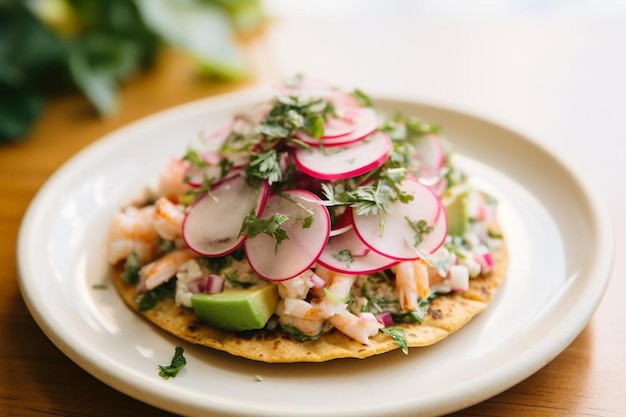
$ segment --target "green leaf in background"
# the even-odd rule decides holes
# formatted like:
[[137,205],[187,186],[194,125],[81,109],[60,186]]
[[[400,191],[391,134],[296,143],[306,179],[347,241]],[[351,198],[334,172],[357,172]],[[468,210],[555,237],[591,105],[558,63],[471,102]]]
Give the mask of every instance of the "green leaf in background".
[[249,75],[249,67],[235,41],[235,33],[230,23],[229,16],[224,9],[206,1],[196,0],[136,0],[147,24],[170,44],[185,50],[198,63],[200,70],[203,74],[225,79],[240,79]]
[[27,135],[32,124],[40,114],[43,109],[44,102],[43,97],[35,93],[24,91],[11,91],[10,87],[0,85],[0,142],[7,141],[5,142],[14,141]]
[[237,34],[248,34],[260,27],[264,18],[259,0],[0,0],[0,142],[15,142],[27,136],[32,125],[39,116],[50,94],[78,89],[88,98],[100,114],[106,115],[116,110],[117,90],[120,83],[136,75],[154,61],[164,44],[182,49],[197,63],[199,75],[229,80],[237,80],[248,76],[250,69],[236,42]]
[[81,35],[69,42],[68,66],[73,79],[78,86],[92,102],[101,114],[109,114],[116,109],[117,84],[135,75],[142,68],[153,61],[158,51],[158,38],[145,25],[134,2],[130,0],[70,0],[76,17],[81,24]]
[[37,20],[20,2],[3,0],[0,4],[0,142],[12,142],[28,135],[31,125],[38,117],[43,109],[44,99],[44,90],[51,90],[42,79],[49,77],[55,78],[56,86],[63,85],[66,79],[63,75],[65,49],[63,43],[58,40],[54,33]]

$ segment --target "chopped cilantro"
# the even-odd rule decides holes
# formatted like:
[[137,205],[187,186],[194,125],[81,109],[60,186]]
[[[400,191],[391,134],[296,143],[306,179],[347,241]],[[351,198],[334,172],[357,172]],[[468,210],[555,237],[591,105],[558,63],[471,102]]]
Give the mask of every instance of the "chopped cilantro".
[[368,107],[373,107],[373,103],[370,97],[361,90],[359,89],[355,89],[352,94],[352,95],[358,102],[361,106]]
[[290,239],[286,232],[281,226],[290,218],[282,213],[276,213],[267,219],[261,219],[253,213],[250,213],[244,220],[239,234],[240,236],[245,234],[248,238],[253,238],[262,233],[266,234],[272,237],[276,240],[275,251],[277,251],[281,241]]
[[303,229],[310,228],[313,223],[314,217],[311,213],[311,215],[305,216],[298,216],[296,219],[297,222],[301,224]]
[[316,335],[308,335],[304,333],[300,330],[293,326],[287,325],[281,325],[282,329],[292,336],[295,340],[299,342],[303,342],[311,340],[316,340],[320,337],[324,330],[322,330]]
[[199,167],[201,168],[209,165],[207,161],[199,154],[199,152],[194,149],[190,147],[188,147],[186,152],[182,159],[183,160],[190,162],[192,166]]
[[332,184],[322,183],[322,192],[327,200],[326,205],[348,205],[353,208],[357,215],[375,215],[380,214],[381,218],[380,223],[380,233],[383,234],[385,217],[390,211],[390,205],[396,201],[407,203],[413,199],[413,196],[405,192],[400,188],[400,184],[404,179],[406,175],[406,170],[402,168],[397,168],[380,172],[378,177],[373,183],[351,187],[351,182],[339,182]]
[[171,252],[175,249],[176,249],[176,244],[175,242],[171,240],[167,240],[160,238],[158,242],[159,251],[163,254],[165,254]]
[[392,317],[395,323],[405,323],[416,322],[420,324],[422,323],[425,317],[428,312],[430,305],[430,301],[442,294],[435,292],[430,294],[427,298],[422,299],[418,299],[417,304],[417,310],[413,311],[410,311],[398,314],[392,313]]
[[230,254],[225,256],[213,257],[202,257],[198,259],[202,264],[208,268],[211,273],[219,274],[222,270],[232,264],[232,258]]
[[411,228],[415,233],[415,237],[413,243],[416,248],[422,243],[424,236],[430,233],[434,230],[434,225],[429,225],[427,221],[422,219],[418,221],[412,220],[406,215],[405,218],[409,224]]
[[177,346],[173,357],[171,361],[170,365],[159,365],[159,376],[163,377],[164,379],[168,379],[172,377],[176,377],[179,372],[186,364],[186,359],[184,356],[184,348],[181,346]]
[[267,180],[270,184],[278,182],[282,180],[282,172],[280,167],[278,154],[274,148],[265,152],[252,155],[249,164],[245,167],[245,172],[247,180],[253,182],[260,180]]
[[245,288],[243,289],[249,288],[255,284],[251,282],[249,282],[243,281],[239,279],[239,270],[235,270],[229,273],[224,273],[223,276],[226,280],[228,280],[231,285],[236,288]]
[[322,116],[315,114],[307,116],[304,122],[304,131],[311,136],[319,139],[323,135],[324,131],[324,119]]
[[139,295],[136,299],[138,306],[141,311],[145,311],[151,309],[162,299],[175,295],[175,280],[171,279],[165,283],[151,290]]
[[121,276],[123,281],[129,284],[136,284],[139,280],[139,271],[142,266],[137,252],[133,251],[128,257],[125,262],[124,270]]
[[392,327],[381,328],[380,331],[392,338],[398,345],[401,349],[404,354],[408,354],[408,344],[406,334],[401,327],[394,326]]
[[348,269],[353,261],[354,263],[354,258],[350,250],[348,249],[343,249],[338,252],[331,255],[333,258],[345,264]]

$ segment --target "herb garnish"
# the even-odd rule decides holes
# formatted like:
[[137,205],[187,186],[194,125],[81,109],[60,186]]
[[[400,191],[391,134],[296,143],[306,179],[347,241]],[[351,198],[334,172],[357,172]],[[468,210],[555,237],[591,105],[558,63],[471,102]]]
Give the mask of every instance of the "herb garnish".
[[277,251],[281,241],[290,239],[286,232],[281,226],[290,218],[288,216],[277,212],[267,219],[260,218],[253,213],[250,213],[243,221],[239,236],[245,235],[249,238],[253,238],[262,233],[266,234],[272,237],[276,240],[275,251]]
[[176,280],[172,279],[165,283],[151,290],[139,295],[135,300],[137,303],[140,311],[145,311],[151,309],[162,299],[169,297],[173,297],[175,294],[175,284]]
[[430,308],[430,302],[442,294],[437,292],[433,292],[427,297],[423,299],[418,299],[417,304],[417,310],[405,312],[400,314],[392,313],[392,317],[395,323],[407,323],[416,322],[422,324],[423,321]]
[[293,326],[287,325],[281,325],[281,328],[293,337],[296,341],[301,342],[318,340],[317,339],[322,335],[323,331],[322,329],[318,334],[314,335],[307,335],[297,328]]
[[422,219],[418,221],[412,220],[407,216],[404,216],[411,228],[415,233],[414,241],[413,243],[414,247],[418,247],[422,243],[424,236],[430,233],[434,230],[434,225],[429,225],[427,221]]
[[385,217],[391,210],[391,204],[397,201],[404,203],[412,201],[414,197],[401,189],[400,184],[406,176],[406,170],[401,168],[380,171],[378,178],[374,182],[364,185],[360,185],[350,190],[351,181],[338,182],[334,184],[322,183],[322,192],[328,200],[324,203],[329,206],[336,205],[347,205],[353,208],[356,215],[380,215],[380,234],[383,235]]
[[406,334],[403,328],[395,326],[391,327],[380,328],[380,331],[392,338],[398,345],[401,349],[404,354],[408,354],[408,343],[407,339]]
[[125,262],[124,270],[121,276],[123,281],[129,284],[136,284],[139,280],[139,271],[142,266],[137,252],[133,251],[128,257]]
[[350,250],[348,249],[343,249],[338,252],[331,255],[333,258],[339,261],[344,263],[346,266],[346,268],[350,268],[351,263],[354,262],[354,258]]
[[267,180],[270,185],[281,181],[283,176],[279,162],[279,155],[275,149],[271,149],[265,152],[252,155],[249,163],[244,170],[246,177],[249,182],[254,183],[259,180]]
[[170,365],[159,365],[159,376],[163,377],[164,379],[168,379],[172,377],[176,377],[179,372],[186,364],[186,359],[184,356],[184,348],[181,346],[177,346],[173,357],[171,361]]

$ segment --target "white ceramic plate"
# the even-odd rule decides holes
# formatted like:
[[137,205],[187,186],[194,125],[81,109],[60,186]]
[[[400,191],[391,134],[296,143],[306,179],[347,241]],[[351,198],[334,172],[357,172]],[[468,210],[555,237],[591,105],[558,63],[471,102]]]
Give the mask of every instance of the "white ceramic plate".
[[54,174],[34,199],[24,219],[19,238],[18,252],[21,290],[30,311],[47,336],[74,362],[108,385],[149,404],[189,416],[216,414],[284,416],[310,416],[433,415],[461,409],[500,393],[535,372],[561,352],[581,332],[595,310],[607,285],[613,253],[612,238],[606,212],[589,190],[559,159],[532,141],[492,123],[450,110],[402,101],[378,99],[381,108],[413,114],[444,126],[446,135],[461,152],[456,161],[472,175],[472,181],[501,200],[499,216],[509,244],[511,263],[507,280],[487,310],[455,334],[430,348],[412,349],[407,357],[398,351],[363,360],[337,360],[319,364],[278,365],[253,362],[184,343],[187,365],[177,378],[165,380],[158,376],[157,364],[168,364],[179,341],[144,321],[125,307],[113,289],[103,251],[109,222],[116,210],[152,182],[171,156],[180,156],[202,128],[216,128],[225,124],[235,110],[266,97],[262,91],[251,91],[192,103],[149,117],[111,134],[83,150]]

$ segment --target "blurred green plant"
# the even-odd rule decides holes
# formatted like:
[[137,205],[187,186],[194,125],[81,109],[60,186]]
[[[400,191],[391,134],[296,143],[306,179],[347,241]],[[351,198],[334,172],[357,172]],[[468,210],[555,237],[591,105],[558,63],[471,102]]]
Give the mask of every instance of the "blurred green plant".
[[101,115],[111,114],[116,108],[117,89],[120,82],[130,78],[152,63],[165,45],[183,50],[197,64],[198,72],[204,76],[230,80],[244,79],[251,71],[236,41],[237,35],[251,33],[259,29],[264,19],[260,0],[0,0],[0,142],[14,142],[25,138],[43,110],[46,99],[53,93],[75,89],[82,91]]

